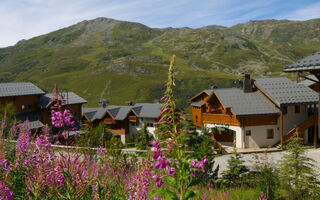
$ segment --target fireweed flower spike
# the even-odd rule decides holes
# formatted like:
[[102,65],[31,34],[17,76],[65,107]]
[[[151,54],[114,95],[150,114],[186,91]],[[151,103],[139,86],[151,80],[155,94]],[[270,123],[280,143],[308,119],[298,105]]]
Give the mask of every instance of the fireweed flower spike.
[[[152,177],[157,186],[158,187],[162,187],[164,182],[168,183],[170,187],[163,190],[157,190],[153,191],[151,197],[159,193],[163,193],[165,191],[166,198],[172,198],[173,194],[177,195],[174,199],[189,199],[195,196],[197,192],[191,188],[196,185],[194,181],[193,181],[200,172],[204,172],[204,165],[207,160],[204,158],[199,162],[195,160],[191,162],[186,156],[182,143],[179,139],[185,133],[180,130],[181,113],[177,110],[173,90],[175,85],[174,66],[174,60],[175,56],[173,56],[170,63],[167,86],[164,96],[162,99],[163,103],[160,119],[158,123],[156,123],[159,132],[158,139],[160,141],[154,141],[151,150],[153,153],[155,173],[161,170],[162,177],[155,174]],[[171,191],[173,187],[175,191]]]

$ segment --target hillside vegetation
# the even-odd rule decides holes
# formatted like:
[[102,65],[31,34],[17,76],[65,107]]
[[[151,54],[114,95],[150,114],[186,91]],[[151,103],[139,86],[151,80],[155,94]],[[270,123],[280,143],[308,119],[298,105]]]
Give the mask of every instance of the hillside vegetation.
[[161,29],[148,27],[142,24],[115,20],[106,18],[98,18],[93,20],[81,22],[72,26],[27,40],[22,40],[14,46],[0,49],[0,82],[19,81],[31,81],[43,89],[51,91],[55,82],[59,85],[60,89],[73,91],[88,100],[90,106],[95,106],[100,98],[108,99],[112,104],[123,104],[126,100],[151,102],[160,98],[164,90],[163,86],[167,77],[167,69],[171,55],[176,53],[177,79],[177,95],[179,105],[183,106],[188,104],[187,99],[201,90],[215,84],[220,87],[234,86],[237,80],[243,72],[249,72],[256,76],[287,75],[281,72],[284,66],[291,63],[320,49],[320,18],[306,21],[270,20],[254,21],[229,27],[215,26],[208,26],[196,29],[186,28],[167,28]]

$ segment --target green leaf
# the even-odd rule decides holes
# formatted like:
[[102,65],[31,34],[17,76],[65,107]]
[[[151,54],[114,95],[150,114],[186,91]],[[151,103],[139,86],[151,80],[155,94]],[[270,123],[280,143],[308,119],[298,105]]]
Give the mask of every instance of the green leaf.
[[198,196],[199,196],[199,193],[197,191],[193,190],[188,190],[190,191],[187,191],[183,198],[183,200],[187,200],[193,197]]
[[178,190],[178,185],[176,179],[170,176],[163,178],[173,187]]
[[176,193],[165,188],[159,188],[161,189],[154,190],[149,193],[148,198],[149,199],[155,196],[156,195],[163,195],[165,198],[165,200],[179,200],[179,199],[176,194]]

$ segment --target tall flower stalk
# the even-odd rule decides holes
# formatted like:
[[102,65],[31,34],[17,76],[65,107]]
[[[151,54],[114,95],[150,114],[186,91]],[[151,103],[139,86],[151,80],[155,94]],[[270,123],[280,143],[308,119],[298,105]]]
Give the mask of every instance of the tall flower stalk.
[[[176,106],[176,103],[174,95],[175,79],[175,72],[174,65],[175,55],[173,55],[170,63],[167,86],[164,96],[161,100],[163,103],[161,110],[161,115],[160,119],[156,124],[158,127],[158,141],[153,142],[153,146],[150,150],[154,152],[153,159],[154,157],[154,168],[159,171],[162,171],[162,176],[155,174],[152,177],[159,188],[151,192],[150,197],[159,194],[166,196],[164,198],[186,200],[199,195],[193,188],[201,180],[196,177],[199,173],[204,172],[204,165],[208,159],[202,158],[200,161],[193,159],[186,155],[186,152],[182,144],[182,138],[185,132],[180,129],[180,122],[184,119],[181,115]],[[166,182],[170,187],[164,187],[162,183]]]

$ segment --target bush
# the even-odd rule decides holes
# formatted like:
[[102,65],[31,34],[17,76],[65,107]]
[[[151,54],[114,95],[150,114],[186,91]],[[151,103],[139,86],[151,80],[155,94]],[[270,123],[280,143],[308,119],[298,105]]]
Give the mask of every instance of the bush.
[[101,146],[103,147],[105,144],[105,142],[110,140],[112,136],[112,134],[106,130],[105,124],[101,123],[99,125],[93,128],[91,127],[87,127],[82,129],[82,134],[76,138],[76,145],[84,147],[91,147],[93,148]]

